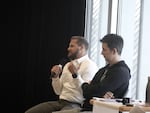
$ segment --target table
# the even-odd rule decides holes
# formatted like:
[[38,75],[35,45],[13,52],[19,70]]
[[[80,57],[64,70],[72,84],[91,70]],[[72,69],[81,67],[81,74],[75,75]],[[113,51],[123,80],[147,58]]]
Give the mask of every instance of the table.
[[[124,112],[128,112],[132,109],[130,108],[134,108],[132,106],[128,106],[124,105],[121,103],[116,102],[102,101],[96,100],[94,101],[93,102],[93,113],[115,113]],[[144,104],[140,104],[138,105],[138,104],[135,106],[140,106],[145,112],[150,112],[150,105]]]

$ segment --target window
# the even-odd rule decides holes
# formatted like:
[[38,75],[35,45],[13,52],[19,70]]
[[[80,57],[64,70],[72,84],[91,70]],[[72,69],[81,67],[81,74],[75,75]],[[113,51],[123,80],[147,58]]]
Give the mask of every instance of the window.
[[[100,38],[104,36],[107,32],[107,27],[108,29],[107,22],[109,21],[107,21],[109,17],[108,16],[108,7],[109,3],[108,5],[109,0],[87,0],[86,5],[86,18],[85,22],[86,20],[85,27],[85,36],[88,40],[90,42],[89,55],[91,58],[92,59],[100,66],[104,65],[105,63],[104,59],[103,58],[100,54],[101,49],[100,46],[101,46],[99,42]],[[101,60],[102,59],[104,60]]]
[[105,63],[104,59],[101,54],[101,46],[98,40],[108,33],[115,33],[119,34],[124,38],[124,42],[125,44],[123,50],[122,57],[130,67],[132,76],[130,82],[129,91],[127,96],[129,96],[134,99],[139,99],[144,101],[145,99],[145,92],[147,81],[147,77],[150,76],[150,68],[149,70],[150,65],[149,61],[150,55],[148,52],[150,48],[150,44],[148,44],[150,41],[148,28],[150,25],[150,16],[148,12],[150,9],[150,1],[148,0],[94,0],[87,0],[86,3],[86,11],[85,36],[88,40],[90,44],[89,52],[89,56],[97,63],[99,67],[101,67],[105,65]]

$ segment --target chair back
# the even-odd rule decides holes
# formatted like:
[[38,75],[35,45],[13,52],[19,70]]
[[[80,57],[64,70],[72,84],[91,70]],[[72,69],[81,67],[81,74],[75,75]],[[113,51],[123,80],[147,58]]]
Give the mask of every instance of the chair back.
[[149,75],[148,80],[146,90],[146,100],[145,98],[146,102],[146,103],[150,103],[150,77]]

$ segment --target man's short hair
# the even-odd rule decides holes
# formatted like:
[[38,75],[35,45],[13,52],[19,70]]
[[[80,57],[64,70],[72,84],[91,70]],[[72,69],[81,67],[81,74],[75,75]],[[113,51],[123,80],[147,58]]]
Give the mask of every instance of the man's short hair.
[[71,39],[76,39],[77,41],[77,43],[79,46],[84,45],[86,50],[88,50],[89,45],[86,39],[82,36],[72,36]]
[[115,48],[116,48],[119,55],[121,55],[123,46],[124,44],[123,39],[120,35],[114,34],[108,34],[104,36],[104,37],[99,41],[103,43],[107,43],[107,44],[110,50],[111,48],[111,50]]

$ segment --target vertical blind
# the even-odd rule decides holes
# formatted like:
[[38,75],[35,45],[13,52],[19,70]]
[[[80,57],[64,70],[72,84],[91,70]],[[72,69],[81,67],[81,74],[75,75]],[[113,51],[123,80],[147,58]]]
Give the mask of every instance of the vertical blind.
[[[134,99],[138,99],[143,100],[145,99],[145,94],[141,96],[138,96],[143,92],[145,92],[145,88],[142,84],[147,84],[140,80],[141,76],[141,69],[143,69],[140,64],[141,62],[142,49],[142,37],[143,39],[142,28],[143,24],[142,23],[143,16],[142,15],[144,11],[142,10],[143,5],[143,1],[141,0],[129,0],[121,1],[116,2],[118,8],[113,9],[113,7],[112,6],[112,10],[116,11],[117,15],[116,22],[117,25],[113,25],[110,21],[109,19],[110,19],[114,20],[115,21],[112,15],[111,18],[109,14],[112,14],[114,14],[109,12],[109,7],[113,5],[111,0],[86,0],[86,9],[85,32],[85,36],[88,40],[90,44],[89,55],[99,66],[100,67],[101,67],[106,64],[103,58],[100,54],[101,50],[101,46],[98,40],[108,33],[109,27],[111,27],[111,29],[116,29],[117,33],[123,36],[125,43],[122,56],[123,58],[129,66],[131,70],[131,74],[132,76],[130,82],[129,91],[127,95]],[[150,76],[150,71],[144,70],[149,73]]]

